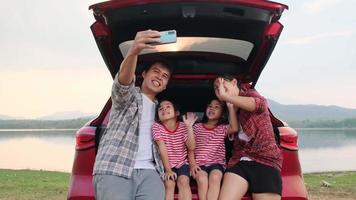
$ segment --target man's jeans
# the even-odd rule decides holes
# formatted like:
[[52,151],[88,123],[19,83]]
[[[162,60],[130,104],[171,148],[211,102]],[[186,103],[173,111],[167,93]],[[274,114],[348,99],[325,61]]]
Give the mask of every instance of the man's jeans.
[[164,200],[165,191],[163,182],[156,170],[152,169],[134,169],[132,176],[130,179],[125,178],[113,175],[94,175],[94,189],[96,200]]

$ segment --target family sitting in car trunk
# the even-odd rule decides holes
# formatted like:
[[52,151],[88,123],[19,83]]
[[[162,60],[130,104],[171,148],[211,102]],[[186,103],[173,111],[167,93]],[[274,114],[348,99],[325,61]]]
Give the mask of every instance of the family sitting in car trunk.
[[[159,42],[159,32],[152,30],[138,32],[115,77],[112,89],[112,107],[109,124],[100,142],[94,166],[94,188],[96,200],[121,199],[138,199],[147,200],[174,199],[175,186],[178,188],[178,199],[192,199],[190,184],[191,177],[196,180],[199,200],[212,199],[231,200],[241,199],[247,192],[251,193],[253,199],[264,199],[268,200],[281,199],[282,186],[281,175],[282,155],[276,143],[270,118],[266,99],[248,84],[241,83],[232,76],[220,76],[215,79],[213,88],[217,97],[209,101],[201,122],[197,122],[198,117],[193,112],[186,112],[181,123],[179,109],[174,99],[163,99],[158,103],[155,96],[165,90],[173,71],[168,61],[158,60],[150,64],[142,74],[143,79],[141,87],[135,87],[135,74],[138,56],[143,49],[155,49],[154,43]],[[225,151],[225,139],[233,140],[234,146],[231,159],[226,160]]]

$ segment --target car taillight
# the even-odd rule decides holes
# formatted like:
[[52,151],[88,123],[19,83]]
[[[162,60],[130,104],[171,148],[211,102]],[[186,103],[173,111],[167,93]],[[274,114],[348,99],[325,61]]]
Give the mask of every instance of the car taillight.
[[84,127],[80,129],[79,129],[76,134],[76,150],[82,150],[94,147],[95,145],[95,132],[96,128],[92,127]]
[[297,132],[293,129],[289,127],[279,127],[280,137],[280,145],[285,148],[291,150],[298,150],[299,146],[298,145],[298,137]]

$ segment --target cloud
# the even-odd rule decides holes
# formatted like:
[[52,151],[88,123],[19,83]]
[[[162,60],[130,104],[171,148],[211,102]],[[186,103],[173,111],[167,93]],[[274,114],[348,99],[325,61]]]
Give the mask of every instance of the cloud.
[[341,0],[316,0],[312,1],[307,1],[307,3],[305,3],[303,7],[304,7],[309,14],[318,14],[326,10],[332,9],[333,7],[343,1]]
[[349,37],[355,34],[355,31],[350,31],[342,31],[334,32],[322,33],[308,36],[294,37],[289,38],[282,42],[283,44],[287,44],[300,45],[308,44],[321,40],[336,38]]

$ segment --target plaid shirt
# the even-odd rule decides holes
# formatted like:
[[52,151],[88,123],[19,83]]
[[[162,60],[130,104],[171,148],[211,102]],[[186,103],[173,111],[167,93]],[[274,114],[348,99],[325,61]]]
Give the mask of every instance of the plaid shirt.
[[[134,80],[129,86],[121,85],[118,81],[118,73],[115,77],[112,89],[112,106],[108,126],[100,141],[99,147],[94,166],[93,174],[98,174],[115,175],[127,178],[130,178],[132,173],[138,148],[138,139],[140,119],[143,107],[142,96],[140,92],[140,88],[134,86]],[[156,147],[153,142],[152,152],[156,169],[161,176],[163,175],[163,166]]]
[[253,97],[255,100],[255,104],[256,108],[254,112],[249,112],[244,110],[240,110],[238,117],[244,132],[251,140],[247,143],[241,140],[239,140],[237,136],[234,141],[234,152],[229,162],[229,167],[235,165],[239,161],[241,157],[248,157],[253,160],[259,163],[267,165],[275,168],[281,171],[282,163],[282,156],[280,150],[275,141],[273,129],[268,109],[268,104],[266,99],[262,96],[254,89],[247,89],[246,91],[240,90],[240,96]]

